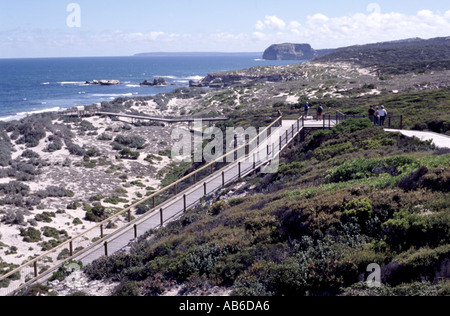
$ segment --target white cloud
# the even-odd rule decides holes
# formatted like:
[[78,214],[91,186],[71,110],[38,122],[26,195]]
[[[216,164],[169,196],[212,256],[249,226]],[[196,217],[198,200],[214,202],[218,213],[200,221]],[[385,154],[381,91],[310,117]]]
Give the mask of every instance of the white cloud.
[[302,27],[302,26],[299,22],[295,21],[291,21],[289,24],[289,27],[287,28],[292,29],[297,29]]
[[368,13],[359,13],[336,17],[329,17],[320,13],[307,17],[304,25],[297,21],[292,21],[288,24],[279,18],[271,19],[267,15],[265,21],[257,24],[257,30],[267,36],[263,37],[260,33],[258,37],[267,41],[279,42],[286,41],[302,43],[310,43],[317,48],[327,48],[338,47],[382,41],[386,41],[416,37],[429,38],[443,36],[449,36],[450,26],[450,10],[444,13],[422,10],[413,15],[407,15],[395,12],[383,13],[375,7],[368,8]]
[[254,32],[253,34],[254,38],[259,39],[257,40],[261,40],[266,39],[267,36],[265,36],[267,35],[261,32]]
[[286,22],[276,16],[274,16],[266,15],[264,22],[260,20],[256,22],[255,29],[258,31],[262,31],[266,29],[273,30],[284,30],[286,27]]
[[255,28],[257,31],[261,31],[264,30],[265,26],[264,21],[263,23],[260,19],[255,26]]

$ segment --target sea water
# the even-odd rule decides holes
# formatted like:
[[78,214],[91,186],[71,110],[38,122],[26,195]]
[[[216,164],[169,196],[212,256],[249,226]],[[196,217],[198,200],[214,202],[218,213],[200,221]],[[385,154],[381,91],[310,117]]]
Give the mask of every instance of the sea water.
[[[269,61],[260,59],[261,54],[243,54],[199,55],[192,54],[187,56],[182,55],[131,57],[54,58],[34,59],[0,59],[0,120],[10,120],[19,119],[30,114],[51,111],[55,112],[79,105],[89,105],[106,101],[111,101],[119,97],[150,96],[171,91],[178,88],[189,86],[189,80],[200,80],[209,73],[247,68],[257,66],[294,64],[300,61]],[[156,77],[163,77],[170,85],[161,87],[149,86],[139,86],[145,80],[151,81]],[[85,82],[94,80],[119,80],[121,84],[114,86],[89,85]]]

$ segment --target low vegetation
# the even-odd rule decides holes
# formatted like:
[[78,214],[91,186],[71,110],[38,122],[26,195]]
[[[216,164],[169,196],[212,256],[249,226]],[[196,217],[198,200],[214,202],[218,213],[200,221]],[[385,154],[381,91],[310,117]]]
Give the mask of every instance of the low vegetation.
[[428,40],[421,40],[403,41],[373,44],[336,49],[333,53],[316,59],[318,61],[347,61],[355,62],[365,67],[375,67],[380,74],[394,75],[415,72],[419,73],[421,72],[437,70],[447,70],[450,65],[450,43],[447,38],[436,38]]

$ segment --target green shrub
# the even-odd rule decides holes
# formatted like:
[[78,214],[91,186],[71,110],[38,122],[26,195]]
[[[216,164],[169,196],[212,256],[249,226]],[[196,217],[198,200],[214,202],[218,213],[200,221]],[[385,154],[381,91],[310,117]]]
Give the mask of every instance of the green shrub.
[[225,201],[221,201],[214,204],[210,207],[209,212],[211,215],[215,216],[219,214],[225,210],[227,206],[227,204]]
[[106,208],[101,205],[102,204],[98,204],[86,211],[86,217],[85,219],[92,222],[101,222],[109,217],[108,216],[106,213]]
[[138,149],[142,149],[146,147],[145,146],[146,140],[143,138],[139,136],[130,136],[118,135],[114,140],[114,142],[126,147]]
[[52,212],[43,212],[42,214],[38,214],[35,216],[35,220],[39,222],[51,223],[53,220],[51,219],[56,217],[56,214]]
[[40,155],[37,153],[29,149],[25,150],[22,154],[21,157],[31,159],[36,159],[40,158]]
[[78,156],[84,156],[86,151],[83,148],[76,144],[69,142],[69,144],[68,145],[66,141],[67,148],[70,154]]
[[434,249],[427,247],[421,248],[418,250],[412,249],[400,255],[393,259],[394,264],[390,266],[391,270],[388,270],[388,280],[391,285],[398,285],[404,283],[415,282],[423,280],[437,281],[435,278],[437,271],[441,269],[442,263],[448,261],[450,254],[450,245],[445,245]]
[[15,194],[23,196],[27,196],[31,188],[27,185],[17,181],[12,181],[8,183],[0,185],[0,193],[6,194],[9,195],[15,195]]
[[130,297],[139,296],[140,292],[140,290],[137,282],[133,281],[127,281],[118,286],[115,290],[113,294],[113,296],[124,297]]
[[120,198],[116,196],[112,196],[112,197],[107,198],[102,201],[105,203],[116,205],[120,203],[128,203],[128,200]]
[[66,262],[59,267],[57,271],[53,273],[49,280],[51,282],[56,280],[61,281],[62,281],[68,277],[69,275],[73,273],[75,269],[82,269],[83,265],[81,261],[77,261],[71,260],[67,262]]
[[356,131],[367,129],[373,127],[373,123],[371,122],[369,118],[358,119],[350,118],[341,123],[334,127],[333,132],[337,134],[348,132],[352,133]]
[[40,230],[42,230],[44,236],[56,239],[66,239],[68,238],[68,234],[67,231],[63,230],[57,230],[56,228],[52,227],[44,227]]
[[368,198],[364,198],[362,199],[355,199],[345,205],[345,209],[344,214],[349,217],[352,217],[357,218],[360,223],[362,223],[366,221],[372,216],[373,210],[372,201]]
[[32,227],[29,228],[20,230],[20,235],[25,238],[23,238],[24,242],[31,243],[35,243],[41,241],[41,232],[38,230]]
[[426,218],[422,215],[405,210],[403,210],[394,214],[394,218],[390,219],[383,224],[383,227],[387,242],[391,245],[400,250],[407,250],[412,245],[420,246],[424,242],[423,238],[428,228]]
[[140,154],[141,153],[132,151],[128,148],[125,148],[120,151],[120,156],[122,159],[126,159],[137,160],[139,158]]
[[296,161],[289,164],[281,163],[278,169],[276,177],[276,180],[291,178],[301,175],[304,171],[305,167],[305,164],[301,162]]
[[417,160],[413,158],[405,156],[396,156],[380,160],[372,159],[367,159],[361,158],[347,161],[337,168],[328,172],[327,179],[334,183],[347,181],[351,180],[368,178],[381,175],[382,174],[388,174],[392,176],[396,176],[413,169],[419,166],[419,164]]
[[52,135],[48,138],[51,143],[45,148],[45,151],[50,152],[55,152],[61,150],[63,146],[63,143],[61,138],[57,136],[53,135]]
[[322,147],[314,151],[314,155],[316,159],[321,161],[328,160],[338,155],[340,155],[350,153],[357,151],[358,151],[358,148],[354,147],[353,143],[349,141],[349,142],[342,143],[330,146]]

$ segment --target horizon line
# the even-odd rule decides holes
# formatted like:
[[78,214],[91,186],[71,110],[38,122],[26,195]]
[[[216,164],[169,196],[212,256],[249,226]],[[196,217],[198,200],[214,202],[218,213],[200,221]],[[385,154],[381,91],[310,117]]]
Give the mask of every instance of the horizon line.
[[221,52],[217,51],[217,52],[212,51],[208,52],[208,51],[203,52],[199,51],[193,52],[188,52],[154,52],[138,53],[131,55],[113,55],[105,56],[107,55],[101,56],[61,56],[55,57],[57,56],[35,57],[0,57],[0,60],[13,59],[53,59],[76,58],[103,58],[126,57],[146,57],[146,55],[151,56],[169,56],[182,55],[193,56],[198,55],[196,56],[215,55],[229,55],[248,54],[246,55],[255,54],[263,54],[263,52]]

